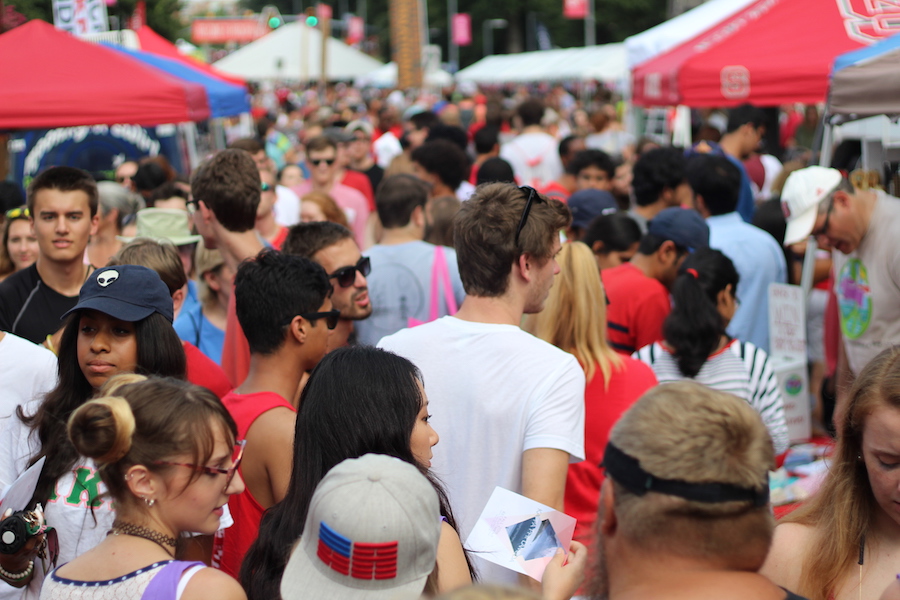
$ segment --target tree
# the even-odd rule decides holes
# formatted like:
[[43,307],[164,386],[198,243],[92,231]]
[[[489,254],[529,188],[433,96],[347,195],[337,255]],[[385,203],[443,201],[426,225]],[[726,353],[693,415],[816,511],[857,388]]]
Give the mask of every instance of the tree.
[[[178,15],[180,10],[180,0],[145,0],[147,8],[147,17],[148,25],[158,33],[172,41],[186,36],[185,26],[180,20]],[[4,0],[4,4],[12,6],[19,12],[29,19],[39,19],[52,23],[53,17],[51,0]],[[117,6],[108,7],[109,14],[119,16],[126,20],[132,15],[138,0],[118,0]]]

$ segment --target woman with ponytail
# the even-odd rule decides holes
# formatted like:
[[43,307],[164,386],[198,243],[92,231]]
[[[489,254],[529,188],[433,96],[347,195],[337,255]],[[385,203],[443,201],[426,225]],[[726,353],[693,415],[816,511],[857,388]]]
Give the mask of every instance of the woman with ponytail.
[[769,431],[777,455],[785,452],[789,445],[783,402],[773,370],[766,353],[749,342],[733,339],[725,331],[737,308],[736,292],[739,276],[731,260],[718,250],[702,249],[690,254],[681,267],[671,290],[673,307],[663,326],[663,341],[642,348],[633,355],[650,366],[661,384],[690,378],[715,389],[733,394],[744,399],[758,412]]
[[[92,459],[81,456],[66,435],[66,425],[73,412],[94,396],[105,382],[116,374],[128,372],[185,379],[185,355],[173,326],[173,304],[167,288],[154,271],[134,264],[94,270],[82,287],[77,305],[64,316],[65,324],[58,351],[58,383],[44,398],[19,407],[0,430],[0,489],[16,480],[27,468],[44,457],[45,461],[28,509],[43,506],[46,520],[58,532],[60,564],[69,561],[100,543],[113,522],[112,503],[103,497],[105,486]],[[11,597],[37,598],[46,571],[44,561],[37,559],[37,548],[26,549],[15,555],[0,554],[0,598]],[[10,590],[7,585],[27,588],[23,596]]]
[[184,531],[212,535],[217,529],[228,497],[245,489],[241,477],[235,477],[244,445],[236,442],[236,425],[225,408],[210,390],[173,379],[149,379],[138,374],[117,375],[102,387],[99,397],[74,410],[68,422],[68,439],[78,453],[92,460],[115,505],[115,519],[106,538],[95,547],[51,572],[44,582],[40,600],[96,600],[112,598],[119,600],[156,600],[245,599],[244,591],[234,579],[201,563],[173,560]]

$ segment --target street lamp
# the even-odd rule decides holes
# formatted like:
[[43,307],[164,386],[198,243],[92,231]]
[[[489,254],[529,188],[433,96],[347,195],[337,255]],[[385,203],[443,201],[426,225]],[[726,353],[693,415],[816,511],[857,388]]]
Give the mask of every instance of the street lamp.
[[493,29],[503,29],[507,27],[508,23],[506,19],[491,19],[483,21],[483,33],[484,57],[493,54]]

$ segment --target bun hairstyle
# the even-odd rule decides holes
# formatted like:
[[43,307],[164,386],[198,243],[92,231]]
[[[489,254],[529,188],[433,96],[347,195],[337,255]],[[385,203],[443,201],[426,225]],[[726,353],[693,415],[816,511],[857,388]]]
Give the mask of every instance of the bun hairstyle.
[[139,464],[155,472],[162,472],[172,467],[155,465],[156,461],[172,460],[178,457],[189,457],[188,463],[201,465],[207,463],[213,454],[217,433],[221,433],[230,444],[236,440],[237,428],[232,418],[216,396],[207,389],[171,378],[150,378],[134,374],[123,374],[111,378],[101,389],[99,398],[87,402],[73,412],[68,424],[68,436],[79,455],[93,459],[98,465],[101,478],[113,499],[121,505],[135,500],[125,480],[125,474],[130,467]]

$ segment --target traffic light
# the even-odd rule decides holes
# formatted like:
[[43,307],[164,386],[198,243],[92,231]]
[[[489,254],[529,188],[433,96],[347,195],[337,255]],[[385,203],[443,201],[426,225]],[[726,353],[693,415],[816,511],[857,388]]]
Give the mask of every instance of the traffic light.
[[316,27],[319,22],[316,12],[315,7],[307,7],[305,13],[305,24],[309,27]]
[[280,17],[276,16],[271,16],[268,20],[268,24],[269,28],[274,29],[278,27],[282,24],[282,21]]

